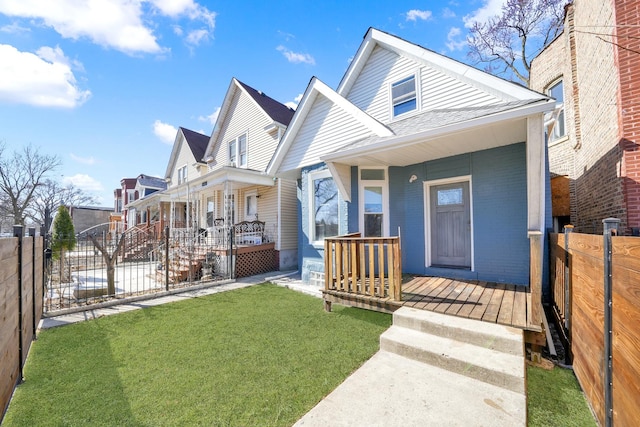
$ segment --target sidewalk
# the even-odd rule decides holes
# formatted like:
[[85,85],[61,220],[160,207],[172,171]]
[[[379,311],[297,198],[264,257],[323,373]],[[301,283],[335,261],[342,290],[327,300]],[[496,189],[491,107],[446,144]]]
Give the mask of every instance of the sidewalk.
[[297,272],[272,272],[240,279],[199,286],[195,288],[186,288],[182,291],[173,291],[167,295],[158,296],[153,294],[137,297],[126,303],[116,305],[112,305],[50,317],[43,317],[39,325],[39,329],[47,329],[98,318],[159,305],[233,290],[250,286],[265,282],[269,282],[317,297],[321,297],[320,289],[302,284]]

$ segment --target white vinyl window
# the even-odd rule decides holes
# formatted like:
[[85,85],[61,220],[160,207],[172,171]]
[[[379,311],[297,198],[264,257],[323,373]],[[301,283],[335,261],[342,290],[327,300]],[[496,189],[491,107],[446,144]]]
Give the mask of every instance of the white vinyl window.
[[214,222],[215,208],[214,197],[207,197],[206,202],[206,207],[207,211],[206,212],[206,219],[207,227],[213,227]]
[[182,184],[186,182],[187,180],[187,167],[186,165],[178,169],[178,184]]
[[559,80],[548,88],[547,93],[548,95],[556,99],[556,106],[560,108],[560,109],[557,115],[556,121],[553,127],[553,130],[550,136],[550,141],[554,141],[563,138],[566,134],[566,130],[564,108],[564,104],[563,81]]
[[325,171],[309,173],[309,197],[310,219],[310,241],[317,244],[320,243],[327,237],[337,236],[339,233],[339,210],[338,189],[329,171]]
[[415,110],[418,108],[417,99],[417,92],[416,77],[415,75],[411,75],[391,84],[391,93],[393,117],[395,117]]
[[359,170],[359,189],[360,209],[359,227],[362,233],[363,237],[379,237],[388,236],[389,232],[388,196],[387,169],[371,168],[363,168]]
[[257,192],[253,191],[245,194],[245,220],[249,221],[258,220],[258,197]]
[[243,134],[229,142],[229,162],[231,166],[238,167],[247,167],[247,135]]

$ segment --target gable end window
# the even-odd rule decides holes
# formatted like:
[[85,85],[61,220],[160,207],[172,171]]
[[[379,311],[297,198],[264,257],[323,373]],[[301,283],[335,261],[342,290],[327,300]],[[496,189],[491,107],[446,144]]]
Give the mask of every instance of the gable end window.
[[400,115],[417,109],[417,100],[416,79],[415,75],[413,75],[391,84],[391,95],[392,101],[393,117],[396,117]]
[[243,134],[229,142],[229,165],[236,167],[247,167],[247,135]]
[[178,169],[178,185],[185,183],[187,180],[187,167],[186,165]]
[[559,80],[554,84],[547,89],[547,94],[552,97],[556,99],[556,105],[559,109],[556,119],[555,125],[553,126],[553,130],[550,136],[550,141],[554,141],[563,138],[566,134],[564,106],[563,85],[563,81]]

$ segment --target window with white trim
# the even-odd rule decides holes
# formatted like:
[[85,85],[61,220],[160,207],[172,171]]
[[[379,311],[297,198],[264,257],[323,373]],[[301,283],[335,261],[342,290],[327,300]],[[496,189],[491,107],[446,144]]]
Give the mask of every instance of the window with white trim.
[[339,233],[339,210],[338,189],[329,171],[325,170],[320,172],[313,172],[309,174],[309,191],[310,223],[310,240],[315,243],[319,243],[327,237],[337,236]]
[[231,166],[238,167],[247,167],[247,134],[243,134],[232,140],[229,143],[229,162]]
[[207,203],[206,220],[207,227],[213,227],[214,223],[214,217],[215,213],[214,212],[215,208],[214,197],[209,196],[211,197],[207,197],[206,202]]
[[178,185],[185,183],[187,180],[187,165],[184,166],[178,169],[178,174],[177,172],[178,178]]
[[550,141],[554,141],[564,137],[566,133],[564,107],[563,80],[561,79],[552,84],[547,91],[548,95],[556,99],[556,105],[559,110],[556,117],[556,121],[553,127],[553,130],[550,136]]
[[418,108],[417,99],[416,75],[411,75],[391,84],[391,100],[393,117],[395,117],[415,110]]
[[359,170],[360,220],[360,227],[363,237],[379,237],[388,236],[389,232],[388,217],[388,186],[386,177],[387,173],[387,169],[373,168],[364,168]]
[[257,220],[258,210],[258,197],[257,192],[253,191],[245,194],[245,220],[250,221]]

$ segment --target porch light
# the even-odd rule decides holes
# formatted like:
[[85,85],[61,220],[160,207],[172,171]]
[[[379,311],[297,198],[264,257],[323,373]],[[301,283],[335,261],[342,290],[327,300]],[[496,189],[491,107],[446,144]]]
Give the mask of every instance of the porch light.
[[409,183],[412,183],[417,180],[417,177],[414,173],[409,179]]

